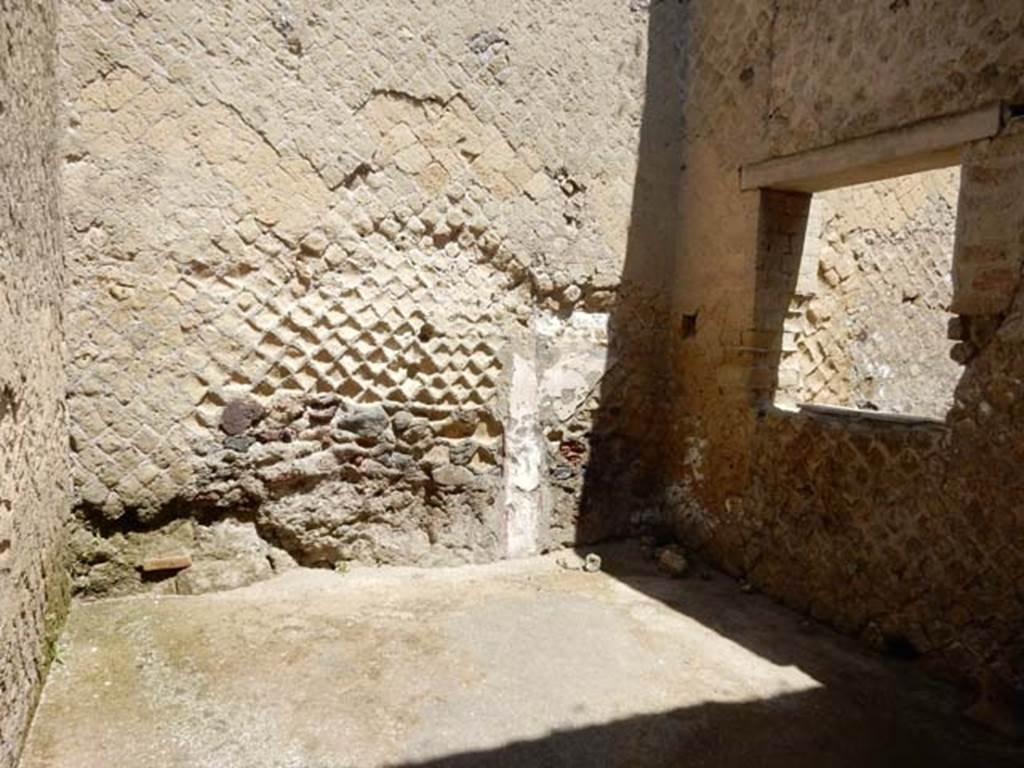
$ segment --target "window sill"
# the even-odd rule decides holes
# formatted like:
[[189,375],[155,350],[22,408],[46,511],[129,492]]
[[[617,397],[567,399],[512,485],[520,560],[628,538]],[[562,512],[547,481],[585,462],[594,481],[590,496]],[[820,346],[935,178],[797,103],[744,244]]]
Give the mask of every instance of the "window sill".
[[776,404],[772,408],[776,413],[787,414],[797,413],[834,418],[852,422],[865,422],[882,423],[909,426],[946,427],[946,420],[917,415],[892,412],[867,410],[834,405],[818,404],[798,404],[794,406],[787,405],[783,406]]

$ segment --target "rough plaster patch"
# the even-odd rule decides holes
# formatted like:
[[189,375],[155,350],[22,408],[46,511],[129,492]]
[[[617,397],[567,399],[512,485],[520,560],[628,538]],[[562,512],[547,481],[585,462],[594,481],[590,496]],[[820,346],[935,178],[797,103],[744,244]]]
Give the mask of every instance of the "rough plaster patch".
[[536,553],[539,513],[539,491],[544,460],[544,449],[539,420],[539,390],[537,373],[534,361],[515,353],[513,357],[508,423],[506,438],[506,528],[509,557],[521,557]]
[[589,399],[593,398],[609,363],[607,341],[608,314],[576,311],[567,320],[548,313],[540,313],[534,322],[539,337],[543,369],[540,376],[540,396],[547,418],[553,417],[556,422],[566,422],[581,410]]

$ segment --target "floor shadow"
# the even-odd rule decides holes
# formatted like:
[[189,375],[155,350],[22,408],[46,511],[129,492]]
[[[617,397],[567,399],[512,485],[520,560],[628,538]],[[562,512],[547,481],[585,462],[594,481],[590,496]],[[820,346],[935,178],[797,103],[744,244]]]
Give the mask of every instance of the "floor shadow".
[[1020,766],[1020,755],[1006,750],[958,747],[927,732],[909,730],[902,722],[881,717],[861,718],[834,711],[821,715],[828,702],[823,693],[814,691],[778,697],[770,700],[731,704],[710,703],[568,731],[556,731],[544,738],[516,742],[493,749],[462,753],[420,762],[404,764],[404,768],[465,768],[487,766],[544,768],[596,766],[611,768],[688,768],[702,766],[718,768],[822,768],[910,768],[917,765],[932,768],[964,768]]
[[1024,746],[1014,746],[954,716],[963,702],[956,691],[923,676],[901,662],[880,658],[862,649],[856,642],[806,620],[759,594],[744,594],[737,583],[723,574],[705,571],[685,580],[665,578],[652,563],[641,556],[637,542],[622,542],[596,547],[603,560],[603,570],[634,590],[659,601],[778,666],[796,666],[820,684],[819,688],[758,700],[734,703],[711,702],[569,730],[556,730],[541,739],[519,741],[496,748],[455,754],[405,765],[409,768],[467,768],[471,766],[601,766],[639,768],[706,766],[718,768],[879,767],[976,768],[1024,765]]

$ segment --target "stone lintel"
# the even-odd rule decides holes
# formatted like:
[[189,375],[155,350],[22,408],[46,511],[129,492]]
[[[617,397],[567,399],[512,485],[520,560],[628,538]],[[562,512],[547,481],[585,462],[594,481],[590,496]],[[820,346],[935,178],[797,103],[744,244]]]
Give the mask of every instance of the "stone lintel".
[[897,128],[819,148],[748,164],[740,169],[741,190],[764,188],[810,193],[959,164],[961,148],[965,144],[994,136],[999,132],[1002,122],[1002,105],[995,103],[972,111],[930,119]]

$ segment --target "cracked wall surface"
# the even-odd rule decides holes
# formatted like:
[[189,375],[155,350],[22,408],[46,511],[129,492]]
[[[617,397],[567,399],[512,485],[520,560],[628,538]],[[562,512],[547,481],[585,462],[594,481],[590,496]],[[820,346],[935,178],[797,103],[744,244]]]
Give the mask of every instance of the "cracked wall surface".
[[69,496],[62,303],[63,269],[59,191],[56,56],[57,9],[55,2],[18,3],[0,2],[0,768],[14,766],[67,602],[63,528],[67,518]]
[[673,410],[657,469],[663,489],[661,512],[684,540],[756,587],[878,647],[913,654],[932,672],[973,682],[996,700],[1024,683],[1024,604],[1018,583],[1024,556],[1021,457],[1020,233],[1024,230],[1019,127],[1010,122],[996,138],[975,142],[962,151],[952,295],[954,357],[964,367],[944,424],[926,426],[782,411],[771,407],[785,318],[796,285],[797,273],[778,266],[792,256],[775,236],[796,237],[806,230],[809,196],[740,191],[736,169],[750,163],[981,107],[999,100],[1015,105],[1024,101],[1024,61],[1018,41],[1024,29],[1024,9],[1000,2],[865,2],[838,7],[804,0],[748,1],[723,10],[699,3],[673,9],[689,32],[685,71],[684,164],[680,188],[679,249],[668,294],[674,332],[661,363]]
[[924,172],[815,194],[811,203],[798,280],[785,324],[777,400],[781,402],[829,404],[941,418],[949,411],[962,369],[951,357],[947,330],[952,293],[952,265],[959,184],[959,168]]
[[[73,2],[62,13],[62,58],[69,128],[64,149],[71,277],[69,402],[75,480],[77,587],[90,593],[136,589],[143,550],[186,547],[206,561],[201,540],[180,541],[180,520],[224,521],[256,533],[279,562],[330,565],[345,561],[441,563],[483,560],[572,542],[578,535],[584,445],[607,352],[607,314],[614,302],[630,231],[647,48],[647,12],[626,3],[568,4],[426,4],[246,2],[208,7],[181,2]],[[524,449],[538,454],[537,479],[509,485],[509,415],[516,358],[532,361],[551,401],[574,403],[563,424],[539,394]],[[544,345],[562,338],[595,363],[551,390]],[[226,429],[226,414],[252,414]]]

